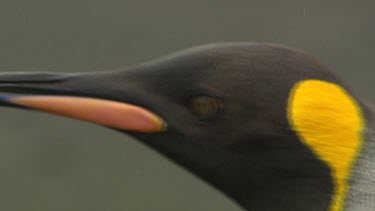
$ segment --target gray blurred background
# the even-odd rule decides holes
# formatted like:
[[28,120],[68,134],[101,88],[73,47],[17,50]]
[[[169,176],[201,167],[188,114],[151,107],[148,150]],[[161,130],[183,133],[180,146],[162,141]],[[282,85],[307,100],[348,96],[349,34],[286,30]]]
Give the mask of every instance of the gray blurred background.
[[[375,64],[375,0],[346,1],[340,0],[289,1],[241,0],[189,0],[182,1],[172,0],[154,1],[132,0],[0,0],[0,72],[19,71],[47,71],[66,72],[107,70],[137,64],[183,48],[201,44],[222,41],[261,41],[282,43],[309,51],[343,77],[359,94],[375,102],[374,88]],[[171,162],[124,135],[92,124],[41,113],[0,108],[0,211],[32,210],[39,211],[62,211],[71,210],[110,211],[129,210],[142,211],[151,210],[174,211],[179,210],[194,211],[198,210],[235,211],[242,209],[218,192]]]

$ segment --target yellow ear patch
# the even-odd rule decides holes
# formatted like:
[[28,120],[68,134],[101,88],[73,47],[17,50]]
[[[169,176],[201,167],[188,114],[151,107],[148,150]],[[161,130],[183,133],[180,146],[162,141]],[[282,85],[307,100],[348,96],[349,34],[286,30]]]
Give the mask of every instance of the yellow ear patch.
[[345,200],[348,187],[348,180],[350,177],[352,167],[363,142],[362,134],[365,123],[360,108],[355,100],[341,87],[335,84],[318,80],[306,80],[296,84],[289,97],[288,106],[288,119],[290,124],[297,134],[302,142],[308,146],[315,154],[331,168],[335,189],[330,208],[330,211],[341,211]]

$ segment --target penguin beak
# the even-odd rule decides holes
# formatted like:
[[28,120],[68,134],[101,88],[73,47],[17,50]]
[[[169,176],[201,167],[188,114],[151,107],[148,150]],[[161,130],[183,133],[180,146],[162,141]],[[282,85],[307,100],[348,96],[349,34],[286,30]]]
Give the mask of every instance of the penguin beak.
[[[124,95],[121,100],[113,99],[115,95],[113,93],[106,95],[111,89],[110,77],[103,75],[92,77],[96,74],[49,74],[41,73],[31,74],[13,73],[11,74],[0,74],[0,105],[37,110],[95,123],[116,129],[144,133],[152,133],[166,131],[166,123],[161,117],[148,109],[135,104],[123,101]],[[128,96],[132,99],[138,99],[134,96]],[[100,85],[100,90],[98,90],[95,85]],[[129,89],[127,93],[132,92]]]

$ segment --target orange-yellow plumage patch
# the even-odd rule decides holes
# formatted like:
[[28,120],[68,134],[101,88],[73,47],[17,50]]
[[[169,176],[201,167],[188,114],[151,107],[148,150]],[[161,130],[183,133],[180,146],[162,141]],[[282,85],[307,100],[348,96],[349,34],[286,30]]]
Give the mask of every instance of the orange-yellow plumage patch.
[[360,108],[355,100],[341,87],[335,84],[318,80],[306,80],[296,84],[290,95],[288,105],[288,119],[292,127],[296,132],[302,142],[311,148],[313,152],[331,168],[333,178],[335,187],[335,193],[332,199],[330,211],[341,211],[348,187],[348,182],[353,164],[362,145],[362,134],[365,123]]

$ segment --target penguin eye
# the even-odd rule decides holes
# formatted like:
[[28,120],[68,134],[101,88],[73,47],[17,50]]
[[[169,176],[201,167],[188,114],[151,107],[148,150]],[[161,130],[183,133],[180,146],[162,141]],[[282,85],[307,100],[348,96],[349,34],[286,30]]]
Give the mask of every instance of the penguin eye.
[[192,113],[197,116],[201,119],[207,119],[212,117],[219,112],[223,108],[223,104],[222,100],[216,97],[209,96],[203,95],[198,95],[200,96],[195,96],[191,97],[188,101],[188,106]]

